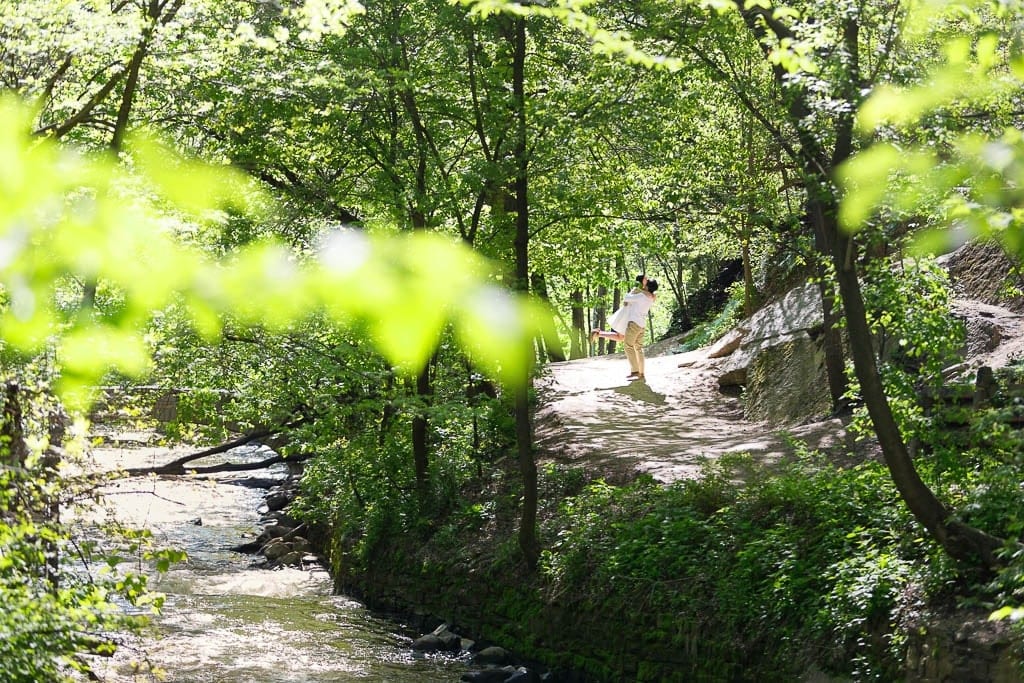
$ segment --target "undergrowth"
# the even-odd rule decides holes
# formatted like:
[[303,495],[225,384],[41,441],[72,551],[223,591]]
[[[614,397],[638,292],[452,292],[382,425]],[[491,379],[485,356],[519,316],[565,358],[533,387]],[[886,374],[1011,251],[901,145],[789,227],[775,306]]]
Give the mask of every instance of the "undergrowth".
[[686,352],[705,347],[715,341],[727,332],[735,327],[736,323],[742,318],[743,310],[743,294],[742,283],[734,283],[729,289],[729,298],[720,312],[695,325],[690,333],[681,343],[680,350]]
[[[709,460],[698,478],[664,486],[645,478],[623,487],[591,480],[580,470],[546,466],[540,471],[540,535],[543,549],[538,573],[525,571],[515,543],[521,493],[514,458],[501,455],[511,440],[509,425],[495,421],[484,441],[493,445],[486,462],[460,456],[434,475],[434,504],[428,508],[412,495],[403,457],[383,457],[379,441],[351,441],[337,471],[313,468],[306,482],[307,512],[334,517],[339,537],[336,570],[384,595],[419,595],[486,638],[551,665],[582,672],[590,680],[687,681],[792,681],[807,676],[810,665],[860,682],[903,679],[909,645],[933,617],[964,608],[983,618],[989,614],[1018,619],[1024,599],[1024,469],[1020,427],[1024,422],[1024,383],[1011,367],[983,408],[941,410],[920,400],[925,388],[938,397],[964,329],[949,316],[948,282],[928,263],[905,262],[897,269],[881,263],[865,295],[874,312],[873,330],[884,343],[882,370],[890,400],[905,436],[916,448],[915,466],[925,483],[962,520],[1007,541],[1003,568],[995,573],[953,562],[912,518],[887,469],[875,460],[847,467],[798,446],[795,459],[768,467],[742,455]],[[734,293],[722,314],[700,326],[686,344],[701,347],[734,324],[742,300]],[[473,440],[453,429],[445,442],[450,454],[462,455]],[[871,436],[866,416],[856,409],[850,432]],[[851,382],[850,395],[857,406],[857,382]]]
[[362,567],[356,558],[347,570],[380,580],[391,572],[409,588],[410,572],[420,584],[414,593],[434,592],[435,604],[448,606],[445,616],[479,631],[473,634],[554,666],[582,672],[587,680],[690,681],[790,681],[805,675],[809,665],[862,682],[901,679],[909,636],[927,609],[964,602],[993,607],[1008,603],[1019,586],[1021,559],[1001,579],[969,586],[965,572],[940,552],[906,511],[884,466],[874,461],[843,469],[816,453],[804,452],[792,462],[765,469],[746,456],[728,456],[706,464],[700,478],[665,486],[645,478],[623,487],[586,479],[580,470],[551,467],[541,469],[543,554],[538,574],[524,572],[508,525],[490,526],[494,518],[511,518],[515,507],[508,477],[457,508],[429,539],[395,536]]
[[[893,628],[900,612],[914,607],[904,602],[904,594],[935,593],[954,580],[953,568],[924,540],[900,503],[885,469],[873,463],[840,470],[809,454],[775,472],[752,468],[749,459],[733,457],[708,465],[702,477],[663,488],[650,480],[619,488],[596,482],[581,495],[564,501],[561,514],[546,525],[552,541],[543,558],[547,596],[575,600],[586,609],[610,603],[625,611],[621,620],[652,624],[641,636],[657,647],[690,653],[683,663],[696,680],[795,680],[809,661],[859,680],[891,680],[897,677],[905,638]],[[748,480],[740,486],[733,479],[742,468]]]

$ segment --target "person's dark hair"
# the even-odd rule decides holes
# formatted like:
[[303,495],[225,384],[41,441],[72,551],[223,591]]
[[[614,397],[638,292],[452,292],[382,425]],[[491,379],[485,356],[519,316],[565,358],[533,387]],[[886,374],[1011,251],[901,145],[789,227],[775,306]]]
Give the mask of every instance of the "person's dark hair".
[[648,279],[646,287],[647,291],[653,294],[656,292],[659,286],[657,280],[653,279]]
[[638,283],[642,284],[645,276],[645,274],[640,274],[636,276],[635,281]]

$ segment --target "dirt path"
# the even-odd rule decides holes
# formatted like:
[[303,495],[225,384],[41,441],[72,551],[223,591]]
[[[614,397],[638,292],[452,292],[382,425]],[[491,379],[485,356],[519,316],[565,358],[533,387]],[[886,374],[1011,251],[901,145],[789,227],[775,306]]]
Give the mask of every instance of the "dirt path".
[[[646,382],[627,381],[628,365],[623,353],[549,364],[537,384],[539,407],[535,416],[535,439],[540,463],[549,460],[583,467],[593,475],[615,483],[627,482],[643,472],[665,483],[698,475],[702,461],[732,452],[748,452],[763,463],[774,462],[792,451],[785,434],[772,425],[745,420],[739,398],[721,393],[718,386],[716,369],[723,360],[707,358],[708,348],[681,354],[671,354],[677,340],[667,340],[652,346],[647,357]],[[998,368],[1024,360],[1024,316],[1009,309],[968,298],[958,298],[953,305],[954,314],[966,323],[967,335],[964,363],[950,371],[969,382],[980,365]],[[838,418],[787,429],[787,433],[807,443],[812,448],[831,450],[840,458],[856,449]]]
[[[714,370],[721,361],[707,358],[707,348],[682,354],[663,353],[646,357],[646,382],[627,381],[628,365],[622,353],[551,364],[537,384],[540,406],[535,417],[535,435],[540,461],[550,460],[584,467],[596,475],[617,483],[633,479],[637,474],[646,473],[663,482],[698,476],[702,460],[731,452],[749,452],[765,462],[773,462],[790,451],[784,436],[766,424],[745,420],[739,399],[719,392]],[[791,430],[817,447],[831,446],[843,437],[840,421],[833,420]]]

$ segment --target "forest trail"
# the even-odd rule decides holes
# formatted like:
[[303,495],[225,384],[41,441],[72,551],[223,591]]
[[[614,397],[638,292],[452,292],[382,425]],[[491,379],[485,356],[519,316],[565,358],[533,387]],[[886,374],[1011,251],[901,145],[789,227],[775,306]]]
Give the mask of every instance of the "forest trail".
[[[629,366],[622,353],[549,364],[536,384],[539,404],[535,417],[535,437],[539,462],[554,461],[564,465],[579,466],[613,483],[623,483],[645,473],[664,483],[699,476],[701,463],[728,453],[748,452],[767,464],[778,460],[792,450],[784,433],[769,425],[745,419],[740,399],[719,391],[715,369],[723,360],[707,358],[708,348],[682,353],[672,353],[678,342],[669,339],[647,348],[646,381],[628,381]],[[841,421],[833,419],[788,430],[817,449],[840,444],[846,438]]]
[[[625,483],[644,473],[664,483],[699,476],[702,462],[729,453],[747,452],[767,465],[793,452],[789,437],[796,437],[814,449],[837,450],[836,456],[858,449],[838,418],[784,429],[744,418],[740,397],[719,391],[716,368],[726,360],[708,358],[709,347],[685,353],[672,353],[680,338],[671,338],[647,347],[646,382],[626,380],[630,368],[622,353],[548,364],[536,383],[538,402],[534,425],[539,463],[550,461],[583,468],[595,477],[602,477],[612,483]],[[998,368],[1024,360],[1024,314],[965,296],[953,299],[953,314],[966,322],[968,340],[961,372],[968,376],[980,365]]]

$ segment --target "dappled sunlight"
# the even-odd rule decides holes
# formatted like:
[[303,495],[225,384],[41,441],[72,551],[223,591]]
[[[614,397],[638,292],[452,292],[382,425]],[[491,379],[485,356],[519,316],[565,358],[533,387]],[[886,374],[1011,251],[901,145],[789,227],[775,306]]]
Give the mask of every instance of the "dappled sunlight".
[[707,359],[702,351],[688,353],[647,357],[644,380],[628,381],[629,366],[622,354],[551,364],[538,385],[541,406],[536,414],[536,439],[540,460],[549,459],[594,470],[610,481],[623,482],[645,473],[664,483],[699,476],[703,463],[725,454],[749,452],[766,464],[776,462],[792,450],[785,436],[769,425],[745,420],[740,400],[719,391],[714,370],[719,362]]

